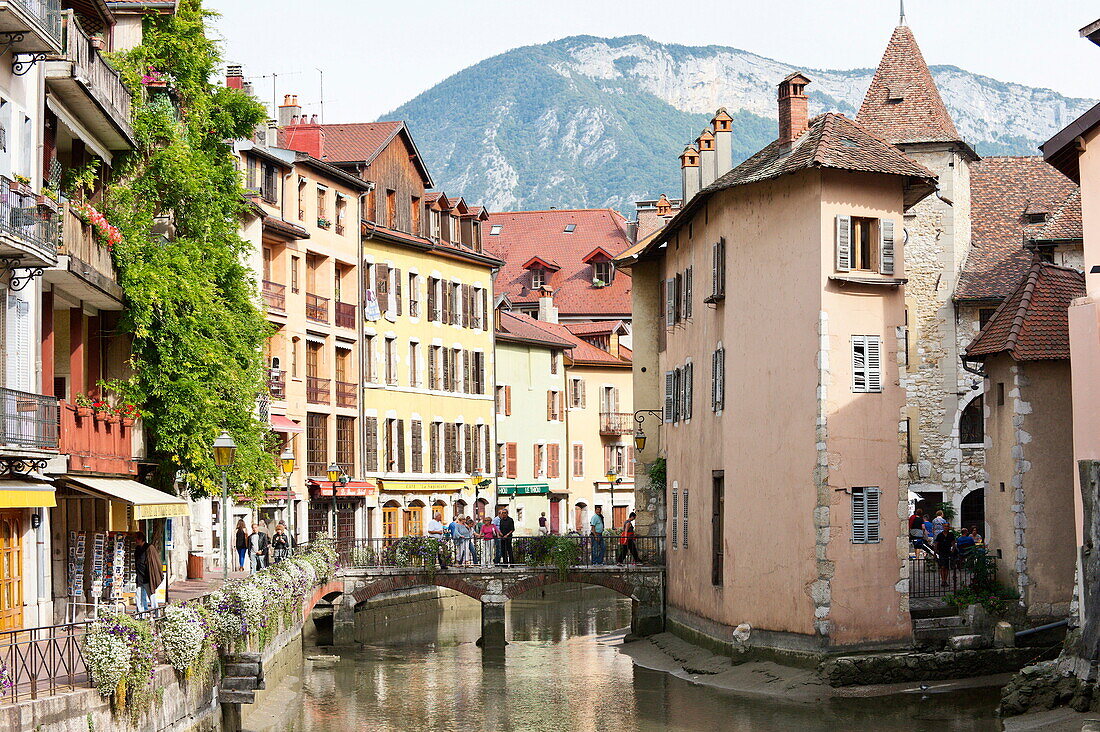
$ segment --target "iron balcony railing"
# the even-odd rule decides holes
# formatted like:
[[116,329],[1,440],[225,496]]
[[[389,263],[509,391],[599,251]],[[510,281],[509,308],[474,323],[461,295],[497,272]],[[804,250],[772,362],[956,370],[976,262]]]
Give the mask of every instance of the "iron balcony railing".
[[329,323],[328,309],[329,299],[312,293],[306,293],[306,315],[307,319],[323,323]]
[[330,388],[331,380],[323,378],[311,376],[307,376],[307,402],[315,404],[326,404],[330,403]]
[[37,196],[29,193],[22,185],[0,176],[0,232],[8,235],[30,246],[38,255],[50,260],[56,260],[57,252],[57,242],[60,224],[59,215],[44,204],[40,205]]
[[355,328],[356,312],[356,308],[354,304],[338,302],[335,305],[335,323],[337,327],[351,328]]
[[914,598],[927,598],[942,597],[969,588],[980,588],[981,585],[990,583],[996,576],[996,558],[983,554],[967,557],[952,556],[946,563],[946,573],[942,572],[940,564],[935,556],[922,550],[923,558],[909,558],[909,597]]
[[632,413],[601,412],[600,417],[600,435],[618,435],[631,434],[634,429],[634,419]]
[[58,450],[58,433],[59,411],[58,401],[55,397],[25,392],[0,387],[0,444],[43,450]]
[[82,653],[83,639],[87,632],[88,622],[70,624],[16,629],[0,632],[0,663],[6,670],[8,684],[0,684],[0,704],[11,703],[27,699],[36,699],[91,685]]
[[354,408],[356,405],[356,396],[357,384],[349,382],[335,381],[337,407],[349,407]]
[[59,0],[7,0],[6,4],[17,7],[42,27],[50,37],[60,45],[63,41],[61,4]]
[[268,382],[269,391],[272,398],[278,400],[284,400],[286,397],[285,389],[286,385],[285,370],[277,369],[269,369]]
[[282,284],[277,283],[267,280],[263,280],[262,285],[262,297],[265,307],[270,310],[285,311],[285,296],[286,286]]

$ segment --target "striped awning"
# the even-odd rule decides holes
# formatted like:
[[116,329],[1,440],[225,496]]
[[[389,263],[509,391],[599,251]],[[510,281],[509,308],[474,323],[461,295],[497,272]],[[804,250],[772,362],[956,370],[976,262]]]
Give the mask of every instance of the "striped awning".
[[56,507],[55,489],[54,485],[48,482],[16,479],[0,481],[0,508],[25,508]]
[[132,517],[137,520],[190,516],[189,504],[184,499],[163,492],[132,480],[125,479],[97,478],[67,474],[65,479],[81,487],[103,495],[111,500],[116,500],[132,505],[133,509]]

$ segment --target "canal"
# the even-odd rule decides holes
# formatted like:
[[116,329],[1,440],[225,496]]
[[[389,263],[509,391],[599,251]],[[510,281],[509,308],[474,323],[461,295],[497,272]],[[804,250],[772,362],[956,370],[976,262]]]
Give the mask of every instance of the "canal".
[[[923,696],[918,693],[887,697],[834,699],[823,703],[799,704],[733,693],[637,666],[620,648],[623,630],[630,625],[630,602],[603,588],[559,588],[543,596],[534,591],[508,604],[508,648],[500,655],[487,655],[475,644],[480,631],[480,608],[465,596],[450,600],[446,609],[427,608],[410,618],[373,625],[361,623],[357,631],[361,646],[353,650],[341,649],[340,661],[304,660],[299,674],[289,673],[264,708],[246,710],[245,729],[314,732],[437,730],[443,731],[494,730],[667,730],[742,731],[862,729],[891,730],[1001,730],[993,711],[997,702],[996,690],[972,690]],[[331,648],[306,648],[306,656],[333,653]]]

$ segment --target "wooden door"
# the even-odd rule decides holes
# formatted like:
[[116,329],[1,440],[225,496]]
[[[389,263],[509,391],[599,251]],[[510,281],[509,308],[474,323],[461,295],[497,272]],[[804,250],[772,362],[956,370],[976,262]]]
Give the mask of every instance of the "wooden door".
[[612,528],[618,527],[622,527],[625,523],[627,519],[627,506],[614,506],[612,510]]
[[561,518],[561,500],[550,500],[550,533],[555,534],[560,534],[561,532],[560,522]]
[[22,511],[0,511],[0,630],[22,627],[22,608],[23,604],[22,583]]
[[399,505],[390,505],[388,504],[382,507],[382,524],[383,538],[390,539],[398,538],[399,534],[399,518],[401,513],[401,509]]

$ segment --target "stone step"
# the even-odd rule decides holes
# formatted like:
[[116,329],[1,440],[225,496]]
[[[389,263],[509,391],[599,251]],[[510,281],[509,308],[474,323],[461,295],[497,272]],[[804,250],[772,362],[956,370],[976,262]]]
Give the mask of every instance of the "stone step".
[[221,679],[220,688],[225,690],[242,691],[250,691],[263,688],[261,681],[255,677],[226,676]]
[[957,614],[952,616],[938,617],[917,619],[913,621],[913,626],[915,630],[950,628],[958,628],[963,626],[964,622],[963,618]]
[[259,662],[228,661],[223,664],[223,675],[228,676],[251,676],[255,677],[260,675],[262,668]]
[[224,704],[228,703],[247,704],[251,704],[255,702],[255,694],[251,691],[240,691],[224,690],[219,692],[219,702]]

